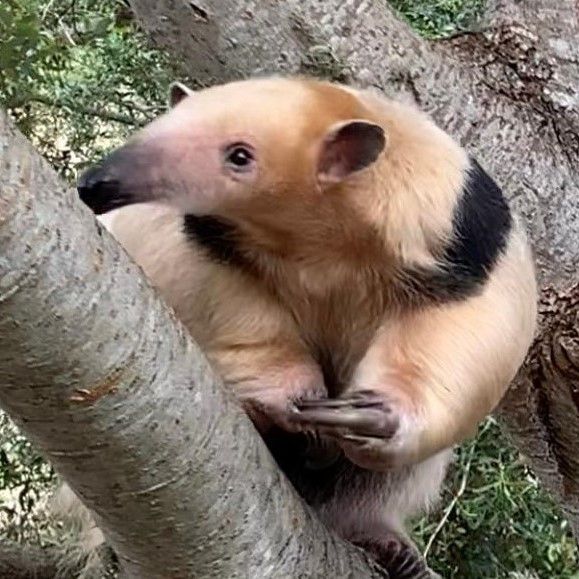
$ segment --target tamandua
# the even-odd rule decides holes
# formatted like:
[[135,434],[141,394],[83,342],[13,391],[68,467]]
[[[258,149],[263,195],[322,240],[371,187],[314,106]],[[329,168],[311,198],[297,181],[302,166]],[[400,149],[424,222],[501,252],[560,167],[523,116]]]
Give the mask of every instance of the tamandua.
[[537,293],[532,255],[524,233],[496,183],[463,148],[412,105],[386,98],[378,93],[310,79],[277,77],[239,81],[194,92],[180,84],[172,85],[169,111],[138,132],[132,139],[82,176],[77,187],[82,200],[99,216],[115,209],[110,229],[174,309],[249,414],[280,465],[302,496],[336,533],[370,551],[394,578],[419,577],[421,564],[404,534],[404,521],[436,499],[454,445],[473,433],[479,421],[495,408],[522,362],[534,335]]

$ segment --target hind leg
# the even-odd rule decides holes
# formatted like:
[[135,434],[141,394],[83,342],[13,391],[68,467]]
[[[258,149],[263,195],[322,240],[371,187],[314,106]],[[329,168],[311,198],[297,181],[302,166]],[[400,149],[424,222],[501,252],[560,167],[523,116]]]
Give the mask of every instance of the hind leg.
[[392,531],[387,531],[380,537],[375,536],[353,540],[353,544],[363,549],[382,567],[388,571],[390,579],[434,579],[440,577],[429,569],[425,560],[412,543],[403,536]]
[[[383,501],[378,497],[372,497],[372,489],[379,482],[379,478],[361,474],[352,478],[352,488],[358,491],[358,496],[343,496],[331,505],[326,504],[318,512],[324,522],[340,536],[356,546],[362,549],[382,567],[387,571],[389,579],[438,579],[437,575],[429,569],[427,563],[410,538],[406,535],[403,524],[403,516],[399,509],[405,509],[404,499],[398,492],[400,483],[412,484],[412,477],[394,477],[386,481],[386,490],[391,491],[390,500]],[[409,494],[403,493],[408,498],[412,498]]]
[[391,579],[434,579],[438,577],[428,567],[424,559],[405,532],[405,522],[410,518],[426,510],[436,502],[444,475],[452,454],[450,449],[414,466],[382,472],[371,471],[352,464],[339,475],[332,499],[321,504],[317,509],[320,518],[340,536],[364,550],[389,572]]

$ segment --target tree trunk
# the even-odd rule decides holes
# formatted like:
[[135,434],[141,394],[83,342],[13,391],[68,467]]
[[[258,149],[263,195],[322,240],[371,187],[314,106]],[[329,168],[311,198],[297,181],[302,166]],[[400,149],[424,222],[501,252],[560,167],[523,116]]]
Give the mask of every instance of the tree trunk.
[[189,76],[202,84],[266,72],[311,72],[367,86],[372,85],[389,92],[404,90],[481,160],[504,188],[513,205],[525,218],[534,243],[539,276],[543,286],[540,332],[528,360],[502,408],[510,430],[521,449],[531,457],[536,472],[560,500],[572,526],[579,537],[579,461],[572,455],[579,444],[579,397],[575,383],[579,347],[575,305],[579,296],[574,283],[579,262],[579,220],[576,207],[579,196],[579,66],[579,31],[577,2],[569,0],[554,3],[550,0],[495,0],[485,29],[436,44],[419,39],[392,11],[384,0],[288,0],[274,3],[255,0],[130,0],[138,18],[156,42],[179,58]]
[[250,422],[216,379],[200,351],[146,283],[140,271],[37,154],[5,116],[0,113],[0,404],[51,462],[97,517],[97,521],[118,555],[127,576],[148,579],[174,577],[385,577],[361,551],[329,534],[300,500],[279,471]]

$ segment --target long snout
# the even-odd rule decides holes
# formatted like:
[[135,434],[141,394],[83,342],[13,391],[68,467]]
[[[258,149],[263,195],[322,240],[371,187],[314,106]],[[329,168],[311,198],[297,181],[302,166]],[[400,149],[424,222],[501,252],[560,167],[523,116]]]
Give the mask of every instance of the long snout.
[[130,195],[122,194],[120,184],[118,180],[110,177],[101,166],[92,167],[82,174],[77,184],[77,188],[81,201],[87,205],[95,214],[99,215],[105,213],[122,206],[132,203]]
[[90,168],[81,175],[77,184],[77,188],[81,201],[87,205],[95,214],[99,215],[124,206],[149,200],[150,196],[149,192],[151,184],[149,164],[146,159],[151,156],[139,147],[125,146],[115,151],[97,165]]

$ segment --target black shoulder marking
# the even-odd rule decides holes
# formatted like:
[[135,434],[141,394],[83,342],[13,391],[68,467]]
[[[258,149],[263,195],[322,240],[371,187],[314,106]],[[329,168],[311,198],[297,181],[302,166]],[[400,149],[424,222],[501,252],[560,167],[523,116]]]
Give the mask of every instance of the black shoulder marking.
[[235,265],[243,265],[246,261],[242,252],[239,247],[239,233],[237,227],[231,222],[222,218],[211,216],[198,216],[190,214],[185,214],[183,221],[183,229],[188,239],[198,244],[202,249],[206,251],[209,257],[214,260],[220,262]]
[[482,168],[476,160],[472,159],[468,178],[454,217],[454,230],[453,241],[447,249],[443,259],[453,269],[478,281],[484,281],[505,247],[512,224],[511,212],[502,191],[494,181]]
[[474,294],[482,287],[494,265],[506,246],[512,226],[512,216],[507,202],[501,190],[491,177],[487,174],[475,159],[471,159],[468,177],[454,213],[452,239],[444,251],[436,268],[410,268],[402,272],[402,281],[408,293],[417,296],[422,296],[431,301],[443,302],[456,300]]

